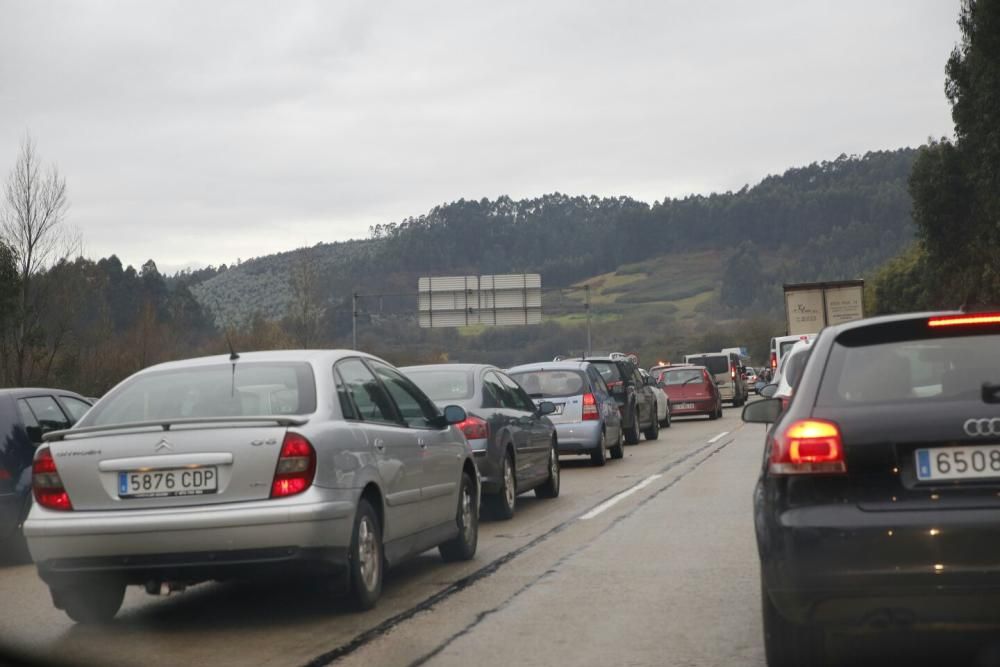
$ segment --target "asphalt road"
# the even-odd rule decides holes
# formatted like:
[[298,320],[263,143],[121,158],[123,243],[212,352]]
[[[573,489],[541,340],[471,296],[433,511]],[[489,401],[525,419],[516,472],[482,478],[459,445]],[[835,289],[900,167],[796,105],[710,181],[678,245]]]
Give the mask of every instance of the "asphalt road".
[[756,556],[751,515],[751,492],[761,456],[763,427],[742,426],[737,410],[727,408],[723,420],[679,420],[656,441],[626,447],[626,458],[595,469],[584,459],[564,458],[561,497],[542,501],[530,494],[520,497],[515,517],[509,521],[482,521],[478,554],[473,562],[446,566],[434,550],[389,573],[379,606],[369,613],[352,613],[342,601],[325,598],[305,581],[253,586],[243,583],[205,584],[163,599],[132,588],[116,621],[104,628],[76,626],[51,606],[49,596],[30,565],[0,567],[0,646],[66,664],[174,666],[179,664],[244,665],[531,665],[763,665]]

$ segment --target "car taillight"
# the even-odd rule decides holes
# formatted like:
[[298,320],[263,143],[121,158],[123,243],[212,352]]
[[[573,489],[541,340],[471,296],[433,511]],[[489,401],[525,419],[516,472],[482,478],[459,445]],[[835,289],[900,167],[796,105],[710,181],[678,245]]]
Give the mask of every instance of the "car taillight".
[[0,481],[7,481],[11,479],[11,475],[9,471],[4,467],[0,467]]
[[478,417],[470,415],[467,419],[457,424],[457,425],[463,432],[468,440],[486,439],[489,435],[488,423],[484,420]]
[[272,485],[271,498],[285,497],[302,493],[312,485],[316,469],[316,453],[310,442],[303,435],[288,432],[284,439],[278,461]]
[[731,369],[731,379],[735,379],[736,377],[736,369],[735,365],[732,365],[730,371]]
[[599,411],[596,402],[596,398],[592,393],[583,394],[583,420],[599,420]]
[[50,449],[46,447],[37,451],[33,464],[32,471],[32,484],[35,501],[42,507],[55,510],[68,511],[73,509],[69,496],[64,488],[53,458]]
[[846,472],[846,464],[840,430],[835,423],[823,420],[807,419],[793,422],[773,441],[772,445],[769,469],[770,473],[776,475],[815,474],[837,474]]
[[790,404],[791,398],[789,395],[780,397],[782,407],[782,411],[787,410]]
[[777,357],[776,352],[772,351],[770,357],[770,366],[772,370],[776,370],[777,368]]

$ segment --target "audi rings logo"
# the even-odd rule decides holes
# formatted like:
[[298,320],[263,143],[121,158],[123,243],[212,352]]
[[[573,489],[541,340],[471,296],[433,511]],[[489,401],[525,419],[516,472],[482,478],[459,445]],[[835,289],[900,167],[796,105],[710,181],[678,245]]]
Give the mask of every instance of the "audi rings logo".
[[1000,416],[993,418],[970,419],[964,422],[963,427],[965,432],[970,436],[976,437],[979,436],[1000,436]]

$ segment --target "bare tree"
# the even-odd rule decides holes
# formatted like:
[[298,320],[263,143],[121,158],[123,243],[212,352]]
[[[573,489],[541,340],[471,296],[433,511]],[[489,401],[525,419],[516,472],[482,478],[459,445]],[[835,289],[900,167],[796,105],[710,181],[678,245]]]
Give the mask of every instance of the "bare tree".
[[12,333],[14,382],[25,384],[29,358],[29,349],[38,324],[37,314],[32,306],[34,276],[56,259],[59,254],[68,249],[61,225],[68,207],[65,181],[53,164],[44,169],[31,137],[27,133],[22,141],[19,156],[5,183],[0,209],[0,227],[4,242],[13,253],[19,286],[19,291],[15,325]]
[[316,260],[313,252],[307,249],[302,249],[291,270],[290,283],[293,298],[290,306],[287,322],[298,345],[303,348],[308,348],[316,344],[321,334],[323,316],[325,311],[321,296],[322,288]]

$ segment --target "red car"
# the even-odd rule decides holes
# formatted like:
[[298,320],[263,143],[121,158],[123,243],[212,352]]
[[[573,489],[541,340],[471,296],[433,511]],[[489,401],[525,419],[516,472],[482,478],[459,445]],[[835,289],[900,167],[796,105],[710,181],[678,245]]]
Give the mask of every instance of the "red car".
[[702,366],[686,365],[688,366],[674,366],[660,370],[657,375],[658,385],[667,393],[670,403],[672,416],[680,416],[705,414],[711,419],[719,419],[722,415],[722,400],[719,390],[708,371]]

